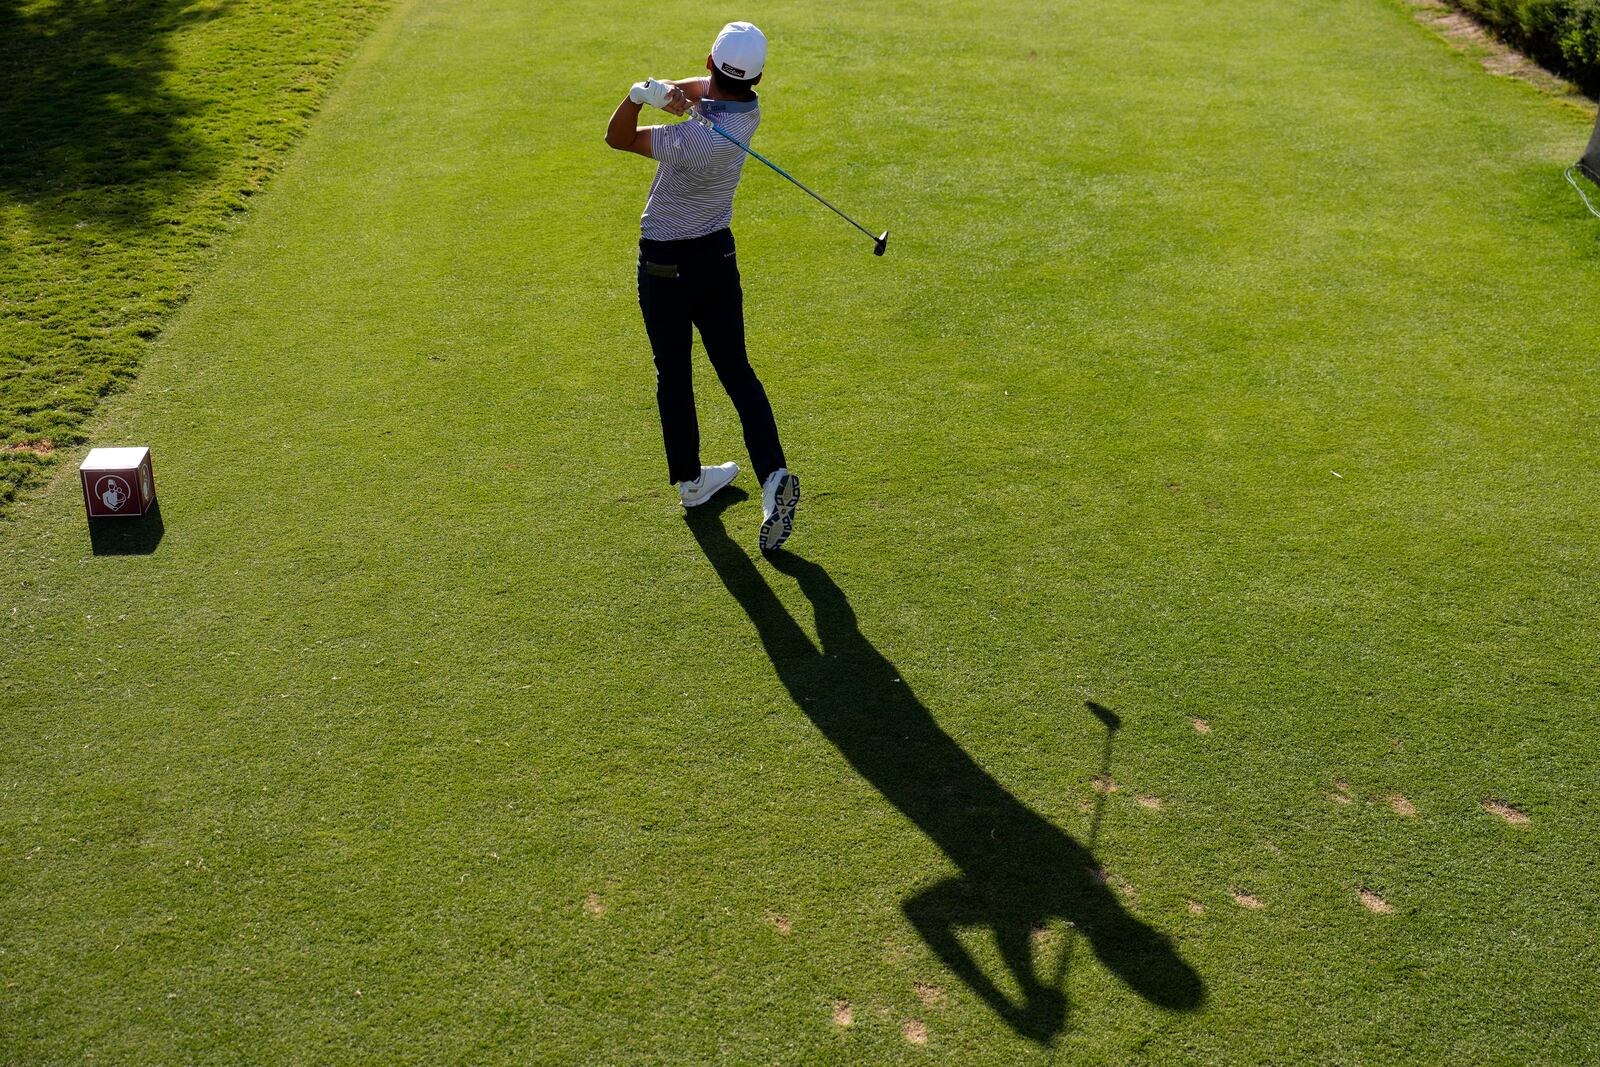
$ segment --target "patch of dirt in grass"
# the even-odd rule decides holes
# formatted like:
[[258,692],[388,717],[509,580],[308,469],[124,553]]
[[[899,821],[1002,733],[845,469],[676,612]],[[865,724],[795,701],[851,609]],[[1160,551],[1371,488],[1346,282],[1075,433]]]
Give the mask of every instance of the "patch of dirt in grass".
[[1212,733],[1212,728],[1208,721],[1200,718],[1191,718],[1190,723],[1192,728],[1198,733],[1205,735]]
[[832,1007],[831,1018],[834,1025],[843,1028],[853,1025],[854,1017],[853,1008],[848,1000],[840,999],[835,1001]]
[[1135,906],[1138,901],[1138,895],[1135,889],[1127,880],[1116,874],[1111,873],[1104,867],[1095,867],[1090,869],[1090,875],[1096,881],[1117,891],[1127,902],[1130,907]]
[[930,1006],[943,1002],[945,994],[941,988],[927,983],[917,982],[914,987],[918,999],[924,1006]]
[[1206,910],[1205,906],[1201,903],[1192,899],[1186,901],[1187,910],[1193,915],[1201,915],[1205,914]]
[[1328,795],[1333,802],[1346,805],[1351,804],[1353,799],[1350,794],[1350,787],[1347,781],[1337,779],[1334,783],[1335,792]]
[[1035,950],[1045,950],[1055,943],[1056,938],[1055,933],[1052,929],[1046,926],[1037,926],[1030,931],[1030,940]]
[[1395,814],[1408,817],[1416,815],[1417,811],[1415,805],[1406,797],[1397,793],[1382,798],[1391,808]]
[[40,439],[19,442],[12,444],[0,445],[0,452],[16,454],[25,454],[43,457],[47,457],[53,454],[56,449],[54,441],[49,439]]
[[1091,781],[1091,787],[1097,792],[1104,794],[1110,794],[1116,792],[1119,787],[1115,780],[1108,775],[1097,773]]
[[768,923],[772,925],[780,935],[788,936],[792,930],[792,925],[791,921],[788,917],[774,913],[768,913],[767,918]]
[[1458,51],[1478,57],[1485,70],[1493,74],[1522,80],[1544,91],[1581,103],[1585,99],[1575,86],[1537,64],[1496,37],[1484,26],[1441,0],[1409,0],[1414,18],[1431,29]]
[[927,1045],[928,1037],[926,1026],[920,1019],[909,1019],[902,1025],[902,1036],[909,1043],[915,1045]]
[[1509,823],[1520,825],[1530,823],[1530,817],[1520,809],[1504,801],[1493,798],[1486,798],[1482,804],[1482,809],[1503,819]]
[[1379,914],[1388,914],[1393,912],[1394,908],[1386,899],[1376,892],[1366,889],[1360,889],[1359,894],[1360,901],[1369,911]]
[[596,917],[604,915],[608,907],[596,892],[590,891],[585,895],[584,908],[589,915]]
[[1163,803],[1160,798],[1153,795],[1141,794],[1136,794],[1136,801],[1142,807],[1151,810],[1161,810]]
[[1230,889],[1230,895],[1234,902],[1241,907],[1252,910],[1260,910],[1266,906],[1264,901],[1259,897],[1251,893],[1236,889]]

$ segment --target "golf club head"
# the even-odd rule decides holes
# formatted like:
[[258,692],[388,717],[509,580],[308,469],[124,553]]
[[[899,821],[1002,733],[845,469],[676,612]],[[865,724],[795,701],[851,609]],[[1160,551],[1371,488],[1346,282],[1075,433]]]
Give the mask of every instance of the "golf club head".
[[876,240],[874,251],[874,256],[884,256],[888,238],[888,232],[886,229]]

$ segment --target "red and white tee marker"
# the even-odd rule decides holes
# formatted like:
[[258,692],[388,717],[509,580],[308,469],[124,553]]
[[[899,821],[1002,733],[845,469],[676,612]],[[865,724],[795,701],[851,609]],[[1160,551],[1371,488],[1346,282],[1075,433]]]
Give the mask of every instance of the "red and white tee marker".
[[85,500],[87,514],[90,519],[110,517],[137,517],[146,514],[155,502],[155,491],[150,451],[148,447],[118,447],[92,449],[79,468]]

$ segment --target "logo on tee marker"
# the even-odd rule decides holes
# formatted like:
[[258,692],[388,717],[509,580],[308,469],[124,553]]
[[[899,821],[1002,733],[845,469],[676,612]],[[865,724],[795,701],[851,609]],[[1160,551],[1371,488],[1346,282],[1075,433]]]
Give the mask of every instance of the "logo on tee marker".
[[95,487],[95,493],[108,509],[114,511],[120,510],[123,504],[131,498],[131,489],[124,480],[116,476],[105,476],[98,480]]

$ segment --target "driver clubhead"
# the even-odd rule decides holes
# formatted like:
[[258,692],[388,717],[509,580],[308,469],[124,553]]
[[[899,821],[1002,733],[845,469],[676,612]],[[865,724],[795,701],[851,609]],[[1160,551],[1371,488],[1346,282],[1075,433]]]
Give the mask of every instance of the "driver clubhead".
[[875,256],[882,256],[885,254],[888,237],[888,231],[886,230],[876,240],[874,251]]

